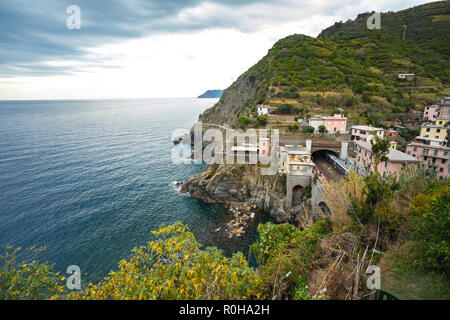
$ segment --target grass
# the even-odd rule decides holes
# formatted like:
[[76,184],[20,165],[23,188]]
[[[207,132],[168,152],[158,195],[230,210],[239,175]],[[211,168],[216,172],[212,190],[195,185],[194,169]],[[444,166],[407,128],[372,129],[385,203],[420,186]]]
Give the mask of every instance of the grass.
[[417,267],[414,261],[421,258],[417,254],[417,244],[411,241],[407,241],[399,248],[394,247],[387,251],[379,263],[382,273],[382,289],[391,293],[403,300],[450,300],[450,283],[449,278],[444,275],[422,270]]

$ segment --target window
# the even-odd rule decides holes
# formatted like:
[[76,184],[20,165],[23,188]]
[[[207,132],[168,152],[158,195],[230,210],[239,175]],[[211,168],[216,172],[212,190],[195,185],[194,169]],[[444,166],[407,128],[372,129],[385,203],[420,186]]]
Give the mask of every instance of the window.
[[437,156],[438,155],[438,151],[436,148],[434,151],[434,156]]
[[443,168],[441,168],[440,167],[439,172],[443,172]]
[[442,164],[445,164],[447,159],[442,159]]
[[417,151],[417,146],[414,146],[413,151]]
[[430,132],[430,128],[428,128],[427,127],[426,132]]
[[437,129],[436,132],[439,133],[440,133],[440,129]]

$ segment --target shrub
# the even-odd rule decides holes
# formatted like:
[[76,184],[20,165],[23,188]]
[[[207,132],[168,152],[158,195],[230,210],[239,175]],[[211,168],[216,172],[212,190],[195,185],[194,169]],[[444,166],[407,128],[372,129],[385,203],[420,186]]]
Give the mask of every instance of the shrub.
[[[64,288],[62,285],[63,278],[59,278],[59,274],[52,271],[54,265],[40,264],[34,259],[30,262],[23,261],[19,262],[17,259],[17,254],[21,249],[20,247],[16,248],[11,247],[7,247],[5,255],[0,257],[1,262],[0,265],[0,300],[8,300],[43,299],[47,299],[56,294],[63,292]],[[41,251],[44,248],[31,248],[26,250],[34,255]]]
[[315,127],[309,126],[301,131],[304,133],[314,133],[315,129],[313,128]]

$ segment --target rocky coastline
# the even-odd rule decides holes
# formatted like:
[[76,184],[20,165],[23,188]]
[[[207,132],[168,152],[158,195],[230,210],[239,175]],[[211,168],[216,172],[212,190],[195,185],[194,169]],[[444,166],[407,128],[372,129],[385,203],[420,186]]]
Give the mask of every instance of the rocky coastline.
[[260,174],[260,170],[257,166],[243,165],[230,165],[210,164],[205,171],[189,177],[181,186],[180,193],[189,193],[191,197],[201,200],[207,203],[233,205],[239,204],[243,205],[247,204],[251,206],[255,209],[266,213],[278,223],[285,223],[290,221],[290,215],[286,210],[282,183],[278,175],[274,176],[264,176]]

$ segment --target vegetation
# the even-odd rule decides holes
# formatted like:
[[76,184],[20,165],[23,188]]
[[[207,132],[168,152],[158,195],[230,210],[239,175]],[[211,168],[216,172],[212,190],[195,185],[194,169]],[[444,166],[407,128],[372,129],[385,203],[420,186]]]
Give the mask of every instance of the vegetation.
[[283,104],[278,107],[277,108],[274,112],[274,114],[290,114],[295,113],[296,109],[290,104]]
[[331,229],[330,220],[326,219],[318,222],[312,227],[305,231],[301,231],[289,224],[277,224],[267,223],[258,227],[259,240],[251,246],[251,250],[260,266],[261,279],[269,297],[281,299],[282,298],[310,299],[311,298],[307,292],[305,281],[308,274],[308,270],[312,260],[317,253],[320,238],[325,237]]
[[[58,274],[52,271],[53,267],[47,263],[41,264],[31,257],[31,262],[17,262],[17,253],[22,250],[20,247],[16,248],[11,247],[7,247],[5,255],[0,256],[1,261],[0,266],[0,300],[13,300],[36,299],[44,299],[63,292],[63,288],[62,283],[65,278],[60,278]],[[31,248],[26,251],[33,256],[44,249],[42,248]]]
[[[259,239],[250,247],[259,268],[251,268],[241,252],[226,258],[218,248],[201,249],[192,234],[181,222],[152,232],[155,239],[144,246],[134,249],[132,257],[119,263],[118,268],[97,284],[88,284],[79,292],[67,293],[63,287],[64,278],[52,271],[52,266],[33,260],[29,263],[18,261],[16,255],[19,249],[8,248],[0,267],[0,299],[275,299],[360,298],[362,290],[359,272],[370,263],[381,265],[383,274],[383,287],[400,297],[446,299],[450,297],[449,275],[450,255],[450,179],[437,182],[422,169],[405,169],[400,176],[381,176],[376,166],[386,159],[389,143],[377,137],[371,146],[375,156],[375,170],[364,178],[353,172],[341,182],[322,183],[326,203],[333,214],[329,217],[322,217],[304,231],[290,224],[266,224],[258,226]],[[252,96],[243,95],[241,101],[228,116],[243,128],[248,125],[263,126],[267,124],[267,116],[250,117],[259,103],[269,104],[268,94],[284,102],[277,104],[276,114],[296,114],[308,112],[304,105],[324,107],[332,114],[342,108],[353,118],[373,124],[422,107],[424,103],[433,103],[449,90],[450,48],[448,12],[450,1],[427,4],[399,12],[383,14],[383,29],[370,31],[365,25],[368,14],[359,15],[355,21],[340,22],[323,31],[317,39],[301,35],[292,35],[277,42],[265,57],[240,77],[223,95],[236,91],[241,94],[240,82],[251,88]],[[215,116],[224,100],[201,115],[202,120]],[[415,73],[415,80],[408,82],[397,80],[397,73]],[[350,277],[358,277],[347,292],[339,292]],[[399,134],[408,140],[418,132],[406,130]],[[286,175],[279,175],[279,182],[286,194]],[[300,130],[298,125],[289,125],[288,131]],[[403,40],[403,26],[407,20],[407,34]],[[302,132],[313,133],[314,127],[307,127]],[[321,295],[325,282],[328,293]],[[310,196],[309,188],[304,194],[305,199]],[[322,126],[318,132],[325,133]]]
[[[383,28],[370,30],[365,26],[369,14],[361,14],[354,21],[340,22],[326,29],[316,38],[295,34],[280,40],[269,50],[268,54],[246,72],[227,90],[229,94],[239,95],[244,87],[252,86],[251,104],[245,103],[235,106],[227,105],[225,101],[220,102],[217,108],[229,108],[234,111],[227,115],[228,119],[221,119],[232,122],[237,118],[237,114],[250,110],[267,99],[289,99],[289,102],[279,106],[275,112],[281,114],[295,114],[294,104],[302,107],[306,105],[319,106],[325,112],[329,113],[332,109],[341,108],[348,114],[350,119],[358,119],[366,123],[379,124],[387,120],[394,121],[396,117],[408,114],[412,109],[423,110],[424,104],[434,103],[450,93],[450,32],[450,19],[436,19],[436,17],[448,16],[450,1],[440,1],[426,4],[398,12],[382,13]],[[402,81],[397,78],[398,73],[412,73],[416,75],[414,81]],[[216,116],[217,110],[213,108],[205,113],[206,118]],[[403,27],[406,23],[407,31],[403,40]]]
[[34,261],[29,265],[17,265],[14,254],[16,250],[12,251],[4,257],[5,264],[0,271],[0,299],[44,299],[48,298],[57,299],[259,299],[263,298],[260,276],[248,264],[241,252],[234,254],[231,258],[227,258],[216,248],[207,248],[201,251],[192,233],[188,232],[185,226],[179,222],[152,232],[156,239],[144,246],[133,249],[133,256],[128,260],[119,261],[119,270],[110,272],[104,280],[97,284],[88,284],[82,291],[73,293],[63,292],[62,282],[65,278],[59,278],[58,274],[50,272],[51,268],[46,264],[38,264]]
[[305,128],[301,131],[304,133],[314,133],[315,129],[313,128],[315,127],[309,126]]

